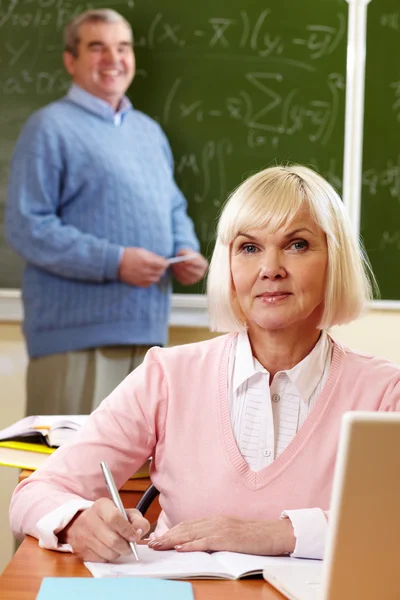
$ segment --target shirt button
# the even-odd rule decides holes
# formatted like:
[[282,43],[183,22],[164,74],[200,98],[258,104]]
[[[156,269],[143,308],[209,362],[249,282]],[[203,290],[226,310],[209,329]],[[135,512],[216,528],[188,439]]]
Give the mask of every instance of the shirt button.
[[278,394],[274,394],[272,397],[272,401],[275,402],[279,402],[280,400],[280,396]]
[[264,449],[263,452],[264,457],[270,457],[271,455],[271,451],[267,449]]

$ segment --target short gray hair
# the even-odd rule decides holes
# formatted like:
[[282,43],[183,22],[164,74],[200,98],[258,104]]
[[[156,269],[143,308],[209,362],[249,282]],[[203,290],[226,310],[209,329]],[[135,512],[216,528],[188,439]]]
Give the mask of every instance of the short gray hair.
[[302,206],[307,205],[315,221],[325,233],[327,238],[328,262],[324,309],[319,328],[324,329],[346,323],[357,318],[373,295],[378,293],[378,288],[367,257],[360,241],[354,236],[341,199],[330,184],[314,171],[304,166],[293,165],[267,168],[244,181],[229,198],[219,220],[216,243],[209,269],[207,291],[211,329],[215,331],[241,331],[246,329],[245,318],[238,304],[232,285],[230,262],[231,246],[238,234],[256,228],[266,228],[272,233],[293,219]]
[[82,25],[86,23],[104,22],[105,23],[115,23],[122,22],[126,24],[130,32],[133,40],[132,30],[128,21],[119,13],[111,9],[93,9],[84,12],[75,17],[68,22],[64,29],[63,39],[64,41],[64,50],[70,53],[76,58],[78,54],[78,46],[80,41],[79,30]]

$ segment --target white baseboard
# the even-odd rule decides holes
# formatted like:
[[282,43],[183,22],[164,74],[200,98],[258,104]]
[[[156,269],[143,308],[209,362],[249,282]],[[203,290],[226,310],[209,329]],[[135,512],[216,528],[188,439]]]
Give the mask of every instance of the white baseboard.
[[[205,295],[197,294],[174,294],[172,297],[172,302],[169,325],[171,326],[190,327],[209,327],[206,297]],[[23,316],[23,309],[20,290],[16,289],[4,289],[0,291],[0,322],[22,322]]]

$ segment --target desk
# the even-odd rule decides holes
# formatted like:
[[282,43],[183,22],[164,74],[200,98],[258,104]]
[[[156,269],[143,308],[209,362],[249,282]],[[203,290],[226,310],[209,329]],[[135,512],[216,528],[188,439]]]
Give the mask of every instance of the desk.
[[[28,536],[21,545],[0,578],[0,600],[35,600],[43,577],[89,577],[90,573],[75,555],[40,549],[37,540]],[[283,596],[268,584],[261,579],[234,581],[226,581],[204,580],[192,581],[196,600],[256,600],[284,600]]]

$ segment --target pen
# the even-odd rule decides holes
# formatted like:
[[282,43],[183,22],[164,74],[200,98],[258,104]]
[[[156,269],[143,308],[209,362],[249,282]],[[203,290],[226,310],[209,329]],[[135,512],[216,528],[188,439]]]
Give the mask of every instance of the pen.
[[[100,464],[104,477],[106,484],[112,499],[114,503],[120,512],[127,521],[128,519],[127,514],[123,505],[114,481],[113,477],[109,468],[106,462],[102,461]],[[129,542],[129,544],[133,554],[137,561],[140,561],[137,553],[136,544],[133,542]]]

